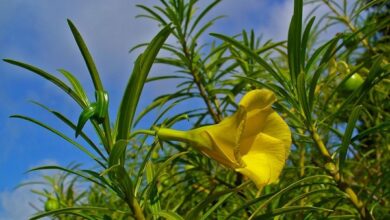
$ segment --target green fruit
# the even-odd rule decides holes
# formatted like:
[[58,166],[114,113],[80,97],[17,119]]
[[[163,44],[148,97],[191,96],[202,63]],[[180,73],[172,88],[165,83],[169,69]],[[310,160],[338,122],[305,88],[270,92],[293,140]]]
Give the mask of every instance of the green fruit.
[[353,91],[357,89],[362,85],[364,81],[362,77],[359,74],[355,73],[346,81],[344,85],[344,89],[349,91]]
[[45,204],[45,211],[50,211],[55,210],[59,208],[59,204],[57,200],[55,199],[48,199]]

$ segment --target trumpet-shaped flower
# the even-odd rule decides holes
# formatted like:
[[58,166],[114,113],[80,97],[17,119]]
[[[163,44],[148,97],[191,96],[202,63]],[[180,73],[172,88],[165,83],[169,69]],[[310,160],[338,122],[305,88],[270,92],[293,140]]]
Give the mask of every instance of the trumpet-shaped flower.
[[290,150],[291,140],[291,133],[289,127],[279,115],[272,109],[272,105],[276,100],[274,93],[268,90],[262,89],[248,92],[241,100],[237,112],[230,116],[222,120],[219,124],[206,126],[187,131],[180,131],[166,128],[162,128],[157,131],[157,136],[162,140],[171,140],[184,142],[199,150],[204,154],[224,165],[237,171],[248,177],[260,188],[277,180],[282,170]]

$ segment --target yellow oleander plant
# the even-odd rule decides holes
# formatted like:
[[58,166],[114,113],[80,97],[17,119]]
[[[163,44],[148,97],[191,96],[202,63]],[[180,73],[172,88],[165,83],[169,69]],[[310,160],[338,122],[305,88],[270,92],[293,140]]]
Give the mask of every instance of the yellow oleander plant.
[[[12,116],[35,124],[58,136],[86,154],[94,163],[92,167],[51,165],[36,167],[31,170],[57,170],[61,175],[43,176],[44,189],[32,191],[42,197],[42,204],[33,204],[37,211],[30,219],[49,217],[63,220],[76,219],[126,220],[199,219],[390,219],[390,131],[389,84],[390,70],[388,45],[390,17],[386,14],[390,6],[389,1],[379,0],[368,1],[294,0],[294,8],[286,40],[276,42],[272,39],[265,41],[253,30],[245,30],[234,36],[207,32],[222,16],[214,16],[214,8],[226,2],[219,0],[208,1],[192,0],[158,0],[153,6],[137,5],[142,12],[138,17],[151,19],[162,28],[151,41],[136,46],[129,51],[142,50],[135,61],[119,106],[112,108],[111,94],[104,85],[86,43],[74,24],[69,19],[68,24],[83,57],[93,84],[93,91],[86,91],[80,77],[64,69],[59,70],[62,78],[29,64],[10,59],[4,61],[35,73],[52,83],[68,95],[81,108],[78,115],[65,115],[38,102],[34,102],[72,130],[71,136],[33,117],[22,115]],[[137,108],[145,84],[169,81],[170,90],[159,89],[159,95],[141,110]],[[325,31],[331,25],[338,25],[339,33],[331,37]],[[312,5],[313,10],[305,20],[304,3]],[[319,18],[312,17],[318,8],[326,12]],[[362,77],[352,86],[348,86],[357,74]],[[156,64],[165,66],[157,71],[151,68]],[[253,1],[238,2],[233,4],[257,4]],[[89,122],[94,131],[83,128]],[[378,18],[373,10],[385,15]]]

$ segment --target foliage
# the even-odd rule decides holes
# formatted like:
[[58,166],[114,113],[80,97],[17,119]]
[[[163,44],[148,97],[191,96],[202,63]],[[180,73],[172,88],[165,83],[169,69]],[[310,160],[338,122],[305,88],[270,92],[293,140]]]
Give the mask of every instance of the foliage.
[[[210,12],[222,1],[216,0],[204,6],[198,0],[161,0],[155,7],[138,6],[144,12],[139,16],[154,20],[163,28],[149,43],[139,45],[132,49],[145,48],[143,53],[137,58],[114,123],[109,118],[109,92],[105,90],[97,69],[84,41],[74,24],[68,21],[71,30],[85,61],[95,89],[95,100],[91,101],[76,76],[65,70],[59,70],[68,81],[64,81],[52,74],[31,65],[9,59],[4,61],[31,71],[56,85],[71,97],[82,109],[78,122],[74,122],[59,112],[37,103],[75,131],[76,138],[68,136],[36,119],[21,115],[11,116],[34,123],[61,137],[96,161],[96,167],[84,170],[78,167],[42,166],[32,170],[53,169],[59,171],[58,177],[42,177],[48,185],[43,192],[35,192],[42,196],[44,202],[32,219],[51,216],[55,219],[266,219],[329,219],[360,219],[389,218],[390,204],[389,107],[389,55],[376,40],[375,35],[389,25],[389,17],[379,20],[365,14],[372,5],[378,7],[387,1],[377,0],[367,2],[362,0],[353,1],[313,0],[304,3],[329,9],[327,13],[318,18],[303,19],[303,0],[295,0],[287,41],[277,42],[262,42],[253,31],[243,30],[241,34],[232,37],[212,32],[213,42],[202,45],[197,43],[220,16],[209,18]],[[279,100],[273,105],[292,130],[293,143],[290,156],[277,183],[265,186],[262,191],[241,175],[194,150],[190,144],[157,140],[154,128],[178,126],[184,119],[191,122],[194,128],[217,123],[237,109],[236,99],[248,91],[263,87],[274,92]],[[136,110],[145,83],[171,79],[176,85],[176,92],[160,95],[136,116]],[[136,130],[135,126],[144,117],[158,109],[159,113],[150,129]],[[148,76],[153,63],[171,66],[172,73],[166,75]],[[323,41],[323,31],[331,25],[344,25],[344,32]],[[86,122],[92,123],[97,135],[84,133],[82,129]],[[184,108],[179,106],[200,103],[200,108]],[[164,51],[167,56],[157,56],[160,50]],[[166,43],[169,35],[176,40]],[[362,79],[349,86],[354,78]]]

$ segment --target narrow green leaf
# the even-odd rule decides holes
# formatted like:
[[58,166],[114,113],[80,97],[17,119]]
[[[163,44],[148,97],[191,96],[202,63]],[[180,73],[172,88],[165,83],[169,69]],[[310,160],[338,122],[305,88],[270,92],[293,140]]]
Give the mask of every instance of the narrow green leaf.
[[[145,172],[146,166],[151,157],[152,153],[158,145],[158,143],[159,143],[157,139],[155,139],[147,151],[147,153],[145,157],[142,162],[141,162],[136,176],[134,181],[135,185],[135,194],[136,196],[142,183],[143,175]],[[139,148],[142,149],[143,145]],[[145,139],[146,141],[146,136]],[[144,143],[143,141],[142,143]]]
[[[62,81],[54,76],[48,73],[43,70],[31,65],[21,62],[9,59],[4,59],[4,61],[17,66],[24,68],[33,72],[46,79],[54,84],[64,91],[77,102],[79,106],[83,108],[83,109],[87,107],[81,97],[74,91]],[[95,129],[98,134],[100,139],[104,145],[105,146],[106,146],[103,132],[96,121],[91,122],[93,123]]]
[[[217,192],[210,195],[202,202],[200,203],[188,212],[186,216],[186,219],[197,219],[199,218],[202,211],[204,209],[211,203],[216,200],[220,201],[221,200],[225,200],[238,191],[241,190],[251,182],[246,182],[232,189],[229,189]],[[200,218],[203,220],[208,216],[204,216]],[[209,215],[212,213],[207,213],[204,215]],[[218,204],[219,202],[215,203]]]
[[46,129],[59,136],[76,147],[82,151],[97,162],[103,167],[105,167],[105,166],[97,157],[84,147],[70,138],[64,134],[53,128],[37,120],[26,116],[20,115],[12,115],[11,118],[17,118],[25,120],[31,122],[40,126]]
[[[164,64],[170,65],[175,67],[182,68],[185,66],[185,63],[181,60],[173,58],[156,58],[155,63]],[[176,78],[183,77],[181,76],[176,76]],[[150,80],[150,78],[148,78],[147,81],[148,83]],[[165,76],[161,76],[159,77],[163,77]]]
[[351,20],[355,18],[354,17],[358,16],[364,11],[365,11],[373,6],[382,3],[380,2],[384,2],[387,0],[372,0],[368,2],[361,7],[357,10],[351,10],[351,14],[352,13],[349,19]]
[[226,42],[231,44],[244,52],[251,57],[258,63],[266,69],[274,78],[276,80],[286,88],[286,80],[276,72],[272,66],[270,65],[254,51],[253,51],[249,48],[236,40],[230,37],[225,36],[220,34],[213,33],[209,34]]
[[189,31],[188,35],[191,35],[192,33],[195,29],[199,23],[203,18],[205,16],[206,16],[209,11],[213,8],[220,2],[222,1],[220,0],[216,0],[209,5],[199,14],[191,27],[190,31]]
[[73,89],[79,96],[86,106],[90,105],[89,104],[89,100],[84,89],[83,88],[81,84],[75,76],[68,71],[62,69],[57,70],[64,75],[68,80],[71,84],[73,88]]
[[197,1],[198,0],[192,0],[188,2],[188,5],[187,3],[184,11],[183,9],[183,13],[185,13],[184,17],[185,17],[183,29],[183,32],[184,36],[189,36],[187,35],[188,31],[188,28],[191,20],[192,22],[193,18],[193,15],[196,9],[195,10],[194,6]]
[[201,216],[200,220],[205,220],[209,219],[209,216],[218,208],[222,205],[223,205],[224,202],[234,194],[232,193],[231,193],[221,196],[220,197],[216,203]]
[[341,145],[339,149],[339,170],[341,174],[344,167],[344,166],[348,150],[349,144],[350,146],[352,134],[361,111],[363,107],[360,105],[356,107],[355,107],[352,112],[348,120],[348,123],[343,136],[342,139]]
[[71,20],[68,19],[67,21],[76,42],[84,59],[86,64],[92,80],[95,88],[95,90],[104,90],[100,77],[95,64],[91,55],[81,35],[74,24],[73,24]]
[[149,208],[150,206],[151,211],[154,216],[158,214],[161,211],[160,198],[158,194],[158,191],[156,182],[154,180],[155,172],[155,168],[156,168],[151,160],[149,160],[146,165],[146,178],[148,185],[148,189],[149,193],[147,195],[147,199],[150,203]]
[[160,49],[171,32],[171,28],[167,26],[161,30],[151,42],[146,49],[145,52],[138,57],[135,63],[134,69],[127,86],[121,102],[120,109],[118,114],[117,123],[117,135],[116,140],[121,140],[119,139],[127,140],[130,134],[131,126],[133,125],[133,121],[139,99],[148,74],[155,59]]
[[315,190],[307,192],[306,192],[295,197],[291,199],[285,204],[284,203],[283,207],[288,207],[292,204],[296,203],[296,202],[308,197],[312,195],[320,194],[331,193],[332,193],[333,189],[317,189],[319,190]]
[[[37,105],[50,112],[51,113],[67,125],[71,128],[76,132],[76,125],[72,122],[67,117],[60,113],[51,109],[44,105],[35,101],[32,101],[32,103]],[[80,131],[80,135],[96,152],[100,155],[102,159],[107,160],[105,156],[101,151],[97,145],[87,136],[84,132]]]
[[115,191],[116,191],[116,190],[115,186],[112,186],[109,180],[104,177],[104,176],[99,173],[96,172],[92,170],[82,170],[80,171],[86,174],[88,174],[92,177],[97,178],[95,179],[101,181],[102,184],[109,187]]
[[62,81],[51,74],[48,73],[41,69],[31,65],[18,61],[17,61],[10,59],[4,59],[5,62],[18,66],[31,71],[48,80],[53,83],[64,91],[74,99],[81,107],[85,107],[86,106],[80,97],[68,86]]
[[329,60],[331,59],[336,52],[336,47],[338,42],[340,38],[338,37],[337,37],[326,43],[318,49],[317,49],[308,62],[306,67],[305,68],[306,73],[310,70],[311,66],[319,56],[321,53],[325,53],[324,54],[313,75],[310,81],[309,87],[308,102],[309,107],[310,111],[312,111],[314,107],[314,102],[315,94],[314,94],[319,80],[324,70],[328,65]]
[[85,108],[80,115],[78,121],[75,133],[75,137],[78,137],[82,129],[88,120],[92,118],[95,115],[96,111],[96,103],[92,103],[92,104]]
[[290,23],[288,35],[287,49],[288,51],[288,61],[290,73],[290,77],[294,85],[297,81],[298,74],[300,73],[302,68],[301,63],[301,46],[302,24],[302,20],[303,0],[294,0],[294,10],[292,18]]
[[129,142],[124,140],[120,140],[116,142],[109,156],[109,167],[111,167],[119,164],[122,165],[124,164],[124,160],[126,147],[128,143]]
[[[105,91],[95,64],[91,55],[81,35],[71,20],[68,19],[68,24],[70,28],[82,55],[87,66],[90,75],[94,85],[95,90],[98,91]],[[103,123],[104,135],[105,139],[104,142],[104,146],[108,152],[109,152],[112,146],[113,142],[111,135],[111,127],[108,112],[108,110],[105,114],[104,120],[96,120],[100,123],[101,122]]]
[[[135,6],[138,7],[144,10],[150,14],[149,18],[152,18],[164,25],[167,25],[167,23],[160,15],[149,8],[143,5],[139,4]],[[141,16],[136,16],[139,17]]]
[[67,188],[66,193],[66,200],[68,201],[73,200],[74,196],[74,192],[73,190],[74,184],[76,179],[73,179]]
[[81,177],[102,187],[105,188],[105,184],[104,186],[99,180],[86,175],[87,173],[81,170],[82,171],[80,171],[73,169],[69,169],[64,167],[58,166],[50,165],[48,166],[41,166],[30,169],[28,172],[42,170],[59,170],[64,171],[68,173],[73,174],[77,176]]
[[196,34],[192,36],[191,43],[189,47],[191,52],[192,51],[193,51],[197,45],[199,41],[198,40],[207,29],[208,29],[218,20],[225,17],[226,16],[219,16],[209,21],[205,24],[199,28],[199,29],[196,33]]
[[310,32],[315,20],[315,17],[312,17],[308,23],[305,29],[302,37],[301,48],[301,56],[300,61],[301,59],[301,64],[302,68],[305,67],[306,53],[308,45],[309,35],[310,37]]
[[308,104],[310,113],[312,110],[313,112],[315,101],[315,94],[319,79],[322,74],[327,66],[327,64],[323,64],[323,65],[318,66],[316,70],[313,75],[311,80],[309,80],[309,86],[308,84],[309,89],[308,96]]
[[[166,167],[172,163],[172,161],[179,157],[180,157],[188,153],[187,151],[184,152],[176,153],[163,162],[156,171],[153,179],[153,183],[150,184],[156,184],[156,180],[157,181],[159,176],[163,173],[163,171]],[[141,165],[141,167],[138,172],[136,179],[136,191],[140,186],[142,182],[142,177],[145,171],[147,163],[146,159]],[[152,147],[149,151],[146,158],[149,159],[151,154],[158,142],[156,141],[155,141],[152,146]]]
[[272,217],[281,215],[289,213],[299,212],[308,210],[311,211],[316,211],[329,212],[333,212],[333,210],[319,207],[307,206],[289,206],[291,207],[280,208],[272,210],[272,211],[262,215],[260,215],[249,219],[258,220],[263,220],[272,218]]
[[173,211],[167,210],[163,210],[165,211],[160,211],[155,215],[158,217],[162,217],[169,220],[184,220],[184,218],[180,216],[180,215]]
[[[175,105],[189,99],[191,97],[187,97],[181,98],[179,97],[183,97],[183,94],[178,93],[174,93],[174,94],[162,97],[153,101],[153,102],[142,110],[138,115],[134,123],[134,125],[137,125],[142,118],[147,114],[154,110],[162,108],[165,104],[177,98],[180,98],[180,99],[175,100],[172,104],[165,108],[164,112],[163,113],[168,109],[170,109],[170,106]],[[156,117],[156,120],[162,117],[162,114],[161,114]]]
[[310,109],[307,98],[306,89],[306,82],[305,75],[302,71],[298,76],[297,81],[297,86],[298,100],[301,102],[299,103],[302,109],[305,116],[307,125],[310,124],[311,120],[311,114]]
[[[125,197],[125,198],[130,200],[131,201],[134,199],[135,195],[133,189],[133,183],[124,167],[123,166],[119,166],[114,169],[114,173],[113,173],[111,171],[111,176],[114,177],[114,180],[118,182],[120,187],[124,193]],[[113,176],[112,176],[112,174],[113,174],[115,175]]]
[[[269,203],[277,197],[282,195],[293,189],[297,186],[298,186],[303,182],[314,179],[318,178],[322,178],[330,180],[333,178],[327,175],[313,175],[315,176],[311,176],[303,178],[291,184],[280,190],[268,198],[267,199],[267,200],[257,207],[257,209],[253,212],[251,218],[255,217],[257,213],[264,209]],[[233,215],[236,211],[241,209],[244,207],[240,207],[228,216],[227,219]],[[258,198],[253,201],[258,202]],[[249,204],[253,204],[255,202],[249,202]],[[315,184],[321,184],[319,183],[312,183]]]
[[[336,37],[332,39],[325,43],[317,49],[314,52],[310,57],[306,64],[304,71],[307,73],[308,73],[312,70],[310,69],[317,67],[316,65],[318,61],[321,57],[320,55],[326,53],[324,54],[329,54],[333,55],[331,52],[335,53],[338,50],[334,47],[336,47],[338,42],[340,39],[339,35],[338,37],[337,35]],[[320,65],[326,60],[322,59],[321,62],[319,62]],[[324,57],[328,57],[327,59],[331,58],[328,56],[322,56]]]
[[[85,206],[81,207],[74,207],[59,209],[47,212],[37,214],[30,218],[30,220],[36,220],[45,217],[53,215],[66,214],[81,214],[79,213],[74,213],[74,211],[104,211],[108,212],[117,211],[117,210],[104,207],[96,207],[88,206]],[[91,217],[87,219],[95,219]],[[82,217],[86,217],[85,215]]]
[[390,125],[390,121],[386,121],[382,123],[381,123],[376,126],[369,128],[368,129],[358,133],[358,134],[351,139],[352,142],[363,138],[364,137],[370,134],[381,131],[386,132],[384,133],[389,132]]

